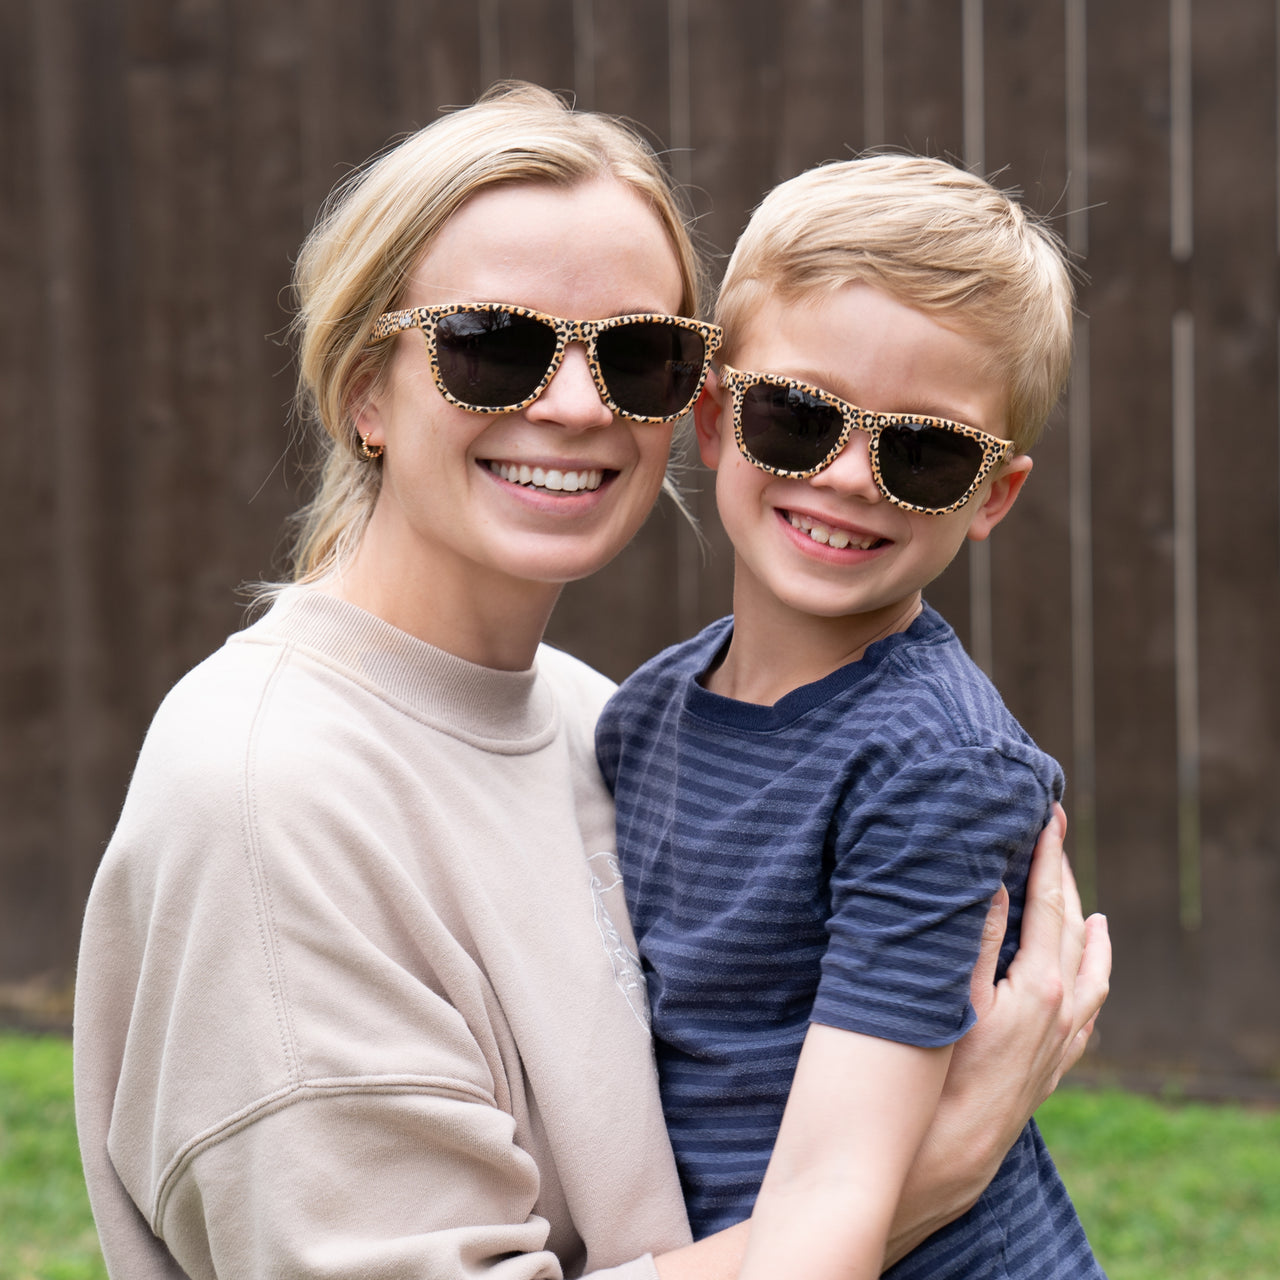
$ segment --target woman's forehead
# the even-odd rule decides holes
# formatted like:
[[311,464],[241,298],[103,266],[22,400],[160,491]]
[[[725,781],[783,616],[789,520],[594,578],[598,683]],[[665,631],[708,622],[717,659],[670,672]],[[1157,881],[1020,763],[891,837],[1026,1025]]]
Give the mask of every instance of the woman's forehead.
[[404,299],[410,306],[463,300],[511,302],[579,319],[641,311],[677,311],[685,289],[680,264],[666,228],[645,197],[616,179],[604,178],[567,186],[538,183],[506,184],[479,192],[463,204],[440,230],[410,275]]

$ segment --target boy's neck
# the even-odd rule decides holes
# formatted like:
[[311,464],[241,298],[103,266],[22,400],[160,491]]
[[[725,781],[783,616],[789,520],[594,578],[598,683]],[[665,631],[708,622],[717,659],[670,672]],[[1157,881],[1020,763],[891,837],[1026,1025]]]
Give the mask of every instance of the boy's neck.
[[909,628],[924,607],[920,592],[875,612],[830,618],[806,614],[790,608],[762,587],[739,574],[735,579],[733,636],[723,662],[706,676],[703,683],[711,692],[745,702],[771,706],[790,692],[821,679],[844,666],[859,660],[872,643]]

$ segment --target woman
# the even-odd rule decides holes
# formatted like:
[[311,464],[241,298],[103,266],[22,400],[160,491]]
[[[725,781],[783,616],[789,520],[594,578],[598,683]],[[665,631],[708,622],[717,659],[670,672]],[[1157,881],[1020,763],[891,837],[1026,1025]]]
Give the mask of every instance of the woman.
[[[570,112],[545,91],[517,86],[443,119],[388,153],[340,194],[304,247],[298,266],[301,389],[330,440],[323,482],[302,529],[297,578],[266,615],[179,683],[156,715],[87,910],[77,997],[77,1106],[87,1184],[113,1276],[504,1276],[732,1277],[743,1243],[739,1228],[691,1246],[657,1101],[644,1002],[612,853],[612,810],[595,768],[591,729],[608,682],[539,641],[562,584],[602,567],[638,529],[662,486],[673,425],[697,396],[716,335],[698,321],[700,271],[666,175],[646,147],[613,120]],[[1023,986],[997,988],[989,1032],[959,1064],[899,1215],[898,1252],[975,1199],[1007,1143],[1074,1053],[1105,986],[1105,937],[1093,940],[1077,1001],[1053,993],[1077,975],[1081,928],[1061,926],[1058,858],[1041,862],[1043,939],[1031,925]],[[985,1099],[984,1080],[1023,1079],[1025,1097]]]

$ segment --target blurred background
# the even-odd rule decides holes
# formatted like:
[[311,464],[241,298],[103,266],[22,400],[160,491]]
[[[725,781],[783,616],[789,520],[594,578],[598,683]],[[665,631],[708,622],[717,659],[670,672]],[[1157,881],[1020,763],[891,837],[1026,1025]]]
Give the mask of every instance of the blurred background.
[[[290,260],[331,186],[378,149],[502,78],[527,78],[640,123],[690,190],[701,235],[720,266],[751,209],[771,185],[813,164],[884,144],[949,157],[1020,190],[1065,238],[1082,270],[1074,382],[1037,453],[1036,475],[995,540],[968,551],[928,593],[991,673],[1016,715],[1067,770],[1072,854],[1088,903],[1108,913],[1117,950],[1113,991],[1088,1071],[1126,1086],[1241,1098],[1280,1098],[1280,406],[1277,402],[1280,40],[1277,0],[469,0],[0,0],[0,411],[3,415],[0,570],[0,1021],[27,1027],[67,1026],[81,910],[149,718],[168,686],[242,622],[241,584],[282,573],[282,521],[306,496],[307,450],[291,420],[292,358],[286,339]],[[708,546],[666,505],[608,571],[567,591],[550,638],[615,676],[729,608],[730,565],[708,487],[692,465],[685,479]]]

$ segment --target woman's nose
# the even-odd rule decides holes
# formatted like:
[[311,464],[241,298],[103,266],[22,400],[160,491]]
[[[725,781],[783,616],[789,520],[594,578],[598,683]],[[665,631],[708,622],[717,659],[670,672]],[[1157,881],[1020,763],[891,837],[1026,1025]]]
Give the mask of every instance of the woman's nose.
[[524,412],[529,421],[556,423],[568,428],[584,430],[611,425],[613,413],[604,402],[592,376],[584,343],[568,344],[558,369],[545,390]]

